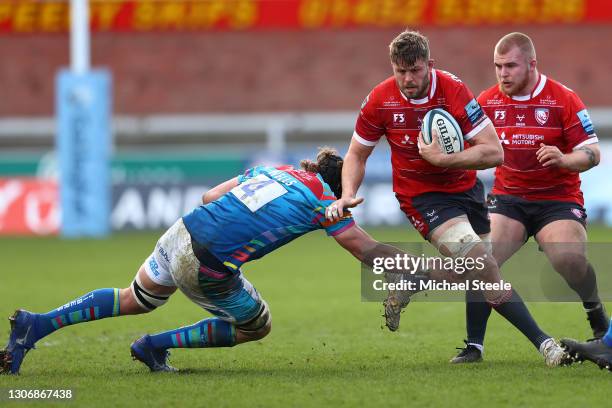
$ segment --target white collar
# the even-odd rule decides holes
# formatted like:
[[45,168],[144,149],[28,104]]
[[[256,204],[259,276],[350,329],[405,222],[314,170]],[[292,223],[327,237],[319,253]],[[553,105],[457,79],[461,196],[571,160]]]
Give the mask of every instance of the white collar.
[[539,82],[532,93],[527,95],[513,96],[511,98],[516,101],[527,101],[535,97],[540,94],[546,84],[547,78],[544,74],[540,74]]

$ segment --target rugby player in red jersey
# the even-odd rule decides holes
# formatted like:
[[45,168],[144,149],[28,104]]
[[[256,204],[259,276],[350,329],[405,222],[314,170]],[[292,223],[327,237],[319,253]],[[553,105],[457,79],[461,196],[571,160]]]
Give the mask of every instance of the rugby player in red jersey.
[[[342,172],[342,197],[327,208],[326,217],[332,221],[340,218],[345,208],[352,207],[362,202],[356,195],[365,173],[366,161],[379,140],[385,136],[391,148],[391,159],[393,171],[393,188],[402,210],[416,229],[445,256],[483,258],[487,260],[484,270],[470,271],[471,277],[492,282],[500,282],[499,270],[485,243],[490,230],[482,183],[476,177],[476,170],[494,167],[503,162],[503,152],[492,124],[466,85],[453,74],[434,68],[434,62],[430,57],[428,39],[415,31],[404,31],[390,43],[390,56],[393,75],[376,86],[363,102]],[[493,290],[483,293],[487,300],[499,313],[527,335],[549,365],[561,365],[567,357],[551,337],[541,331],[518,295],[512,290]],[[447,155],[442,152],[435,136],[431,145],[425,144],[420,133],[420,124],[426,112],[433,108],[441,108],[452,114],[459,124],[469,147],[458,153]],[[400,313],[409,301],[409,295],[401,292],[390,292],[385,302],[386,326],[394,332],[399,327]],[[388,279],[398,279],[397,275]]]
[[[535,49],[528,35],[516,32],[508,34],[499,40],[494,50],[494,63],[498,83],[486,90],[479,96],[478,101],[493,122],[504,151],[504,162],[496,169],[494,186],[489,201],[494,256],[500,266],[522,247],[530,236],[534,236],[555,270],[561,275],[582,300],[594,337],[601,338],[608,329],[608,317],[598,295],[595,272],[586,257],[586,216],[580,184],[579,173],[598,165],[600,154],[597,137],[585,106],[574,91],[538,72]],[[491,310],[479,292],[468,292],[466,296],[468,345],[451,361],[457,363],[481,361],[487,320]]]

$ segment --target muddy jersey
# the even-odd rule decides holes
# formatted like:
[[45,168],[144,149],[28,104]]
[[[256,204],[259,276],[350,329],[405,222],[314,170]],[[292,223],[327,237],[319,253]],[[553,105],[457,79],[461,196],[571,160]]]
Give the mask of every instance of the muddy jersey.
[[584,201],[580,186],[579,174],[555,166],[543,167],[537,158],[536,153],[542,144],[556,146],[565,154],[586,145],[598,142],[593,125],[584,104],[574,92],[563,85],[541,74],[538,82],[531,95],[507,97],[496,85],[483,92],[477,99],[493,122],[504,151],[504,163],[496,169],[493,193],[514,195],[527,200],[550,200],[572,202],[583,205]]

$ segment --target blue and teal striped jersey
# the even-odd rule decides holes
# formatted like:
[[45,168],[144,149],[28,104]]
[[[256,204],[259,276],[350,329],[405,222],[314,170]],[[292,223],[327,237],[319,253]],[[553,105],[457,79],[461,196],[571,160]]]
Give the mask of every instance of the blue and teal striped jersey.
[[325,229],[328,235],[337,235],[354,225],[353,216],[347,215],[335,224],[328,223],[325,218],[325,207],[337,199],[319,174],[295,169],[291,166],[271,167],[259,166],[250,169],[238,177],[239,185],[215,201],[198,207],[183,217],[183,221],[192,238],[204,246],[229,269],[236,270],[244,263],[259,258],[306,233],[319,229]]

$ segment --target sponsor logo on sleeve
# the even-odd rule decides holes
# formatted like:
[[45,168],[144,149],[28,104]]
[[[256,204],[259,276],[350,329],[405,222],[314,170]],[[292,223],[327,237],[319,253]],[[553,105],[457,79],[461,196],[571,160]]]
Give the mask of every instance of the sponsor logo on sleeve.
[[590,136],[594,135],[595,131],[590,117],[587,110],[585,109],[577,113],[577,115],[586,133]]
[[472,99],[464,108],[465,111],[471,124],[474,125],[483,117],[484,113],[481,107],[476,99]]
[[549,109],[547,108],[536,108],[535,111],[535,118],[537,122],[541,125],[543,125],[548,121],[549,115]]

